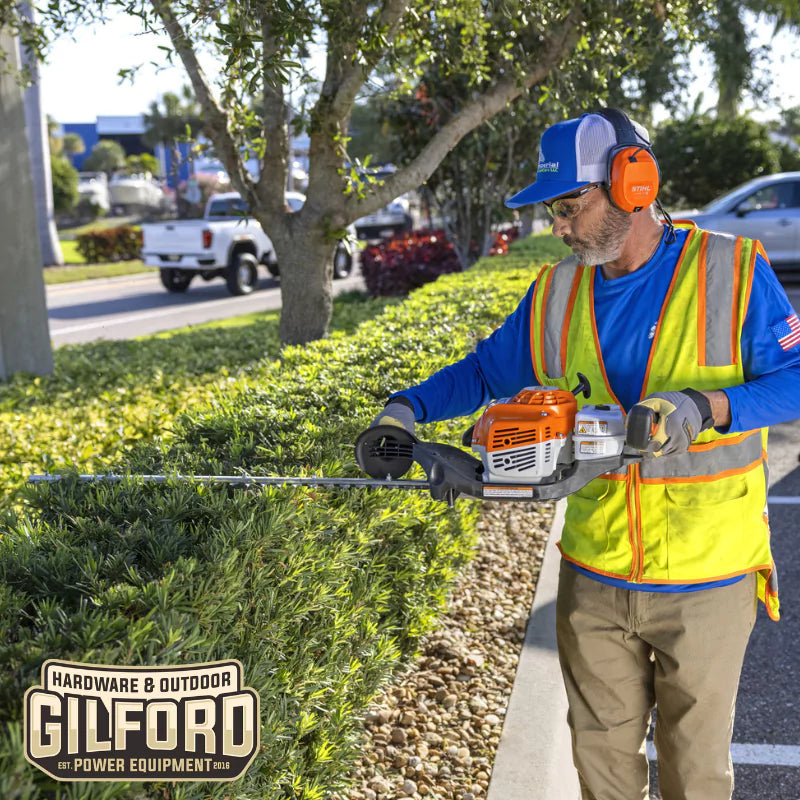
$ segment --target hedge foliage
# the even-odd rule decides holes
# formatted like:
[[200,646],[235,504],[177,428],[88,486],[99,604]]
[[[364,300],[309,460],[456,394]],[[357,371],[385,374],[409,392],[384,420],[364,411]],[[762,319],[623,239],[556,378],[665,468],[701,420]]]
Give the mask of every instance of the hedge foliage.
[[[105,341],[62,347],[54,351],[55,369],[51,376],[37,377],[18,373],[7,383],[0,383],[0,428],[6,433],[0,453],[0,511],[14,503],[14,493],[30,475],[69,465],[81,472],[101,471],[105,463],[125,453],[137,442],[159,442],[172,436],[177,413],[189,407],[205,406],[239,376],[253,370],[263,360],[279,356],[278,312],[270,312],[242,327],[230,321],[193,329],[173,331],[132,341]],[[339,294],[334,300],[333,335],[350,335],[359,324],[381,312],[391,300],[367,301],[361,292]]]
[[[234,490],[174,482],[162,487],[144,485],[132,477],[121,484],[84,485],[71,481],[24,491],[27,507],[8,512],[0,528],[0,651],[0,797],[52,797],[58,787],[23,760],[21,745],[22,695],[38,681],[41,664],[47,657],[119,665],[172,665],[234,658],[243,662],[245,681],[261,695],[261,749],[249,771],[236,783],[70,784],[59,788],[70,798],[321,798],[340,787],[357,755],[358,714],[433,624],[458,569],[474,548],[476,504],[465,500],[453,511],[418,493],[282,489]],[[193,333],[180,349],[198,353],[195,365],[187,355],[183,377],[169,339],[157,362],[152,340],[120,349],[104,384],[93,347],[73,349],[67,360],[86,359],[72,398],[101,399],[95,421],[103,426],[113,414],[100,411],[120,390],[137,394],[124,417],[137,420],[130,430],[104,431],[112,463],[93,467],[130,471],[356,475],[351,443],[392,390],[416,382],[470,350],[511,312],[535,275],[530,255],[485,259],[466,273],[443,277],[354,331],[255,361],[240,356],[231,339],[219,351]],[[55,417],[69,405],[32,380],[29,394],[19,385],[5,397],[34,429],[45,412],[45,393],[53,400]],[[456,442],[467,421],[423,427],[423,438]],[[180,381],[184,413],[154,411]],[[43,445],[54,433],[30,431]],[[134,391],[130,375],[143,379]],[[249,332],[238,328],[237,343]],[[240,367],[234,376],[228,358]]]
[[141,258],[143,239],[141,229],[126,225],[117,227],[81,233],[76,238],[78,252],[83,256],[87,263],[104,263],[137,259]]

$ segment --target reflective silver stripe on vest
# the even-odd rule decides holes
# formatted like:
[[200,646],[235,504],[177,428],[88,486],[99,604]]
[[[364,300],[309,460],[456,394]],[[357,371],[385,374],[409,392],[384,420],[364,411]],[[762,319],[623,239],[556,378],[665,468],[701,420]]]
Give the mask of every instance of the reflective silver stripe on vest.
[[721,472],[745,467],[760,459],[762,455],[762,441],[760,431],[754,431],[742,441],[734,444],[720,445],[704,450],[658,457],[647,457],[640,463],[640,474],[642,478],[692,478],[704,476],[712,476]]
[[733,308],[734,277],[740,266],[734,260],[737,237],[726,234],[710,233],[707,240],[706,259],[706,284],[705,289],[706,305],[705,328],[705,365],[710,366],[730,366],[736,353],[731,353],[731,326],[737,321],[732,320]]
[[559,262],[553,269],[546,303],[544,333],[544,354],[546,375],[552,378],[562,378],[561,357],[561,344],[567,306],[573,282],[579,263],[578,257],[573,255]]

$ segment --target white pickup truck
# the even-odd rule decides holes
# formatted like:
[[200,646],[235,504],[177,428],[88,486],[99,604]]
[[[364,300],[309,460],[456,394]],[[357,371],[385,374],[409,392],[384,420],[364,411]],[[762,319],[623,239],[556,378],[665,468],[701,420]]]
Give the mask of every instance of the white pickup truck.
[[[142,257],[146,265],[158,267],[164,288],[172,292],[184,292],[197,274],[207,281],[217,277],[224,277],[232,295],[249,294],[255,288],[258,278],[258,265],[263,264],[274,278],[280,274],[272,242],[255,219],[247,216],[247,207],[237,191],[212,195],[207,202],[203,218],[142,224],[143,240]],[[352,271],[353,261],[352,241],[344,240],[337,245],[334,261],[334,278],[346,277]],[[301,208],[306,197],[298,192],[286,192],[286,202],[295,212]]]

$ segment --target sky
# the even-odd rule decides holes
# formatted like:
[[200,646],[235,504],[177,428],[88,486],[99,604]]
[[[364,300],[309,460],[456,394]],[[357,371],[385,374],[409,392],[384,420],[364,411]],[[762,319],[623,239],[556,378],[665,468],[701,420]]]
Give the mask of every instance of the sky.
[[[41,68],[41,88],[45,113],[50,115],[56,122],[94,122],[97,116],[114,115],[137,115],[147,111],[151,102],[167,91],[178,92],[188,80],[181,66],[168,67],[158,70],[147,62],[154,61],[165,65],[164,53],[158,49],[158,44],[167,44],[165,35],[162,40],[151,34],[141,34],[141,24],[136,18],[120,13],[104,25],[96,25],[80,29],[74,38],[64,37],[52,47],[47,62]],[[797,79],[800,56],[797,36],[782,32],[773,42],[772,68],[774,76],[773,94],[785,109],[800,104],[800,83]],[[711,82],[707,59],[698,56],[692,65],[697,76],[691,93],[696,94],[704,90],[703,109],[712,107],[716,97],[708,88]],[[133,82],[119,83],[118,70],[143,63]],[[756,24],[757,40],[761,43],[769,42],[771,29],[767,24]],[[770,110],[753,113],[757,119],[777,118],[774,105]]]

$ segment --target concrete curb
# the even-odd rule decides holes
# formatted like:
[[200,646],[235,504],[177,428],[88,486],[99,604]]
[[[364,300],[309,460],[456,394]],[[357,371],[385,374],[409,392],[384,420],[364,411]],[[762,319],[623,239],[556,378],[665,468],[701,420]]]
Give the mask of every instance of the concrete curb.
[[556,546],[563,524],[566,501],[558,502],[539,577],[525,638],[488,789],[487,800],[575,800],[581,796],[577,776],[572,761],[570,734],[566,723],[567,703],[559,666],[555,632],[555,610],[560,554]]

